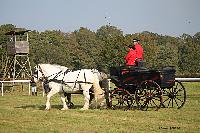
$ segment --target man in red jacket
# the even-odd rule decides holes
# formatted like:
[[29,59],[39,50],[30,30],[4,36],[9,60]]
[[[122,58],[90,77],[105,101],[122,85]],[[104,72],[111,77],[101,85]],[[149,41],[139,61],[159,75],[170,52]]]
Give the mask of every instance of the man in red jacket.
[[135,63],[136,61],[136,66],[139,66],[139,62],[144,60],[143,56],[143,52],[144,52],[142,47],[141,44],[140,44],[138,39],[133,39],[133,47],[135,48],[136,54],[136,59]]
[[138,59],[142,59],[143,61],[143,49],[141,45],[142,44],[140,44],[138,39],[133,39],[133,48],[134,46],[136,51],[137,57]]
[[124,58],[126,62],[126,65],[131,65],[135,66],[136,64],[135,65],[136,55],[136,50],[133,49],[135,48],[131,45],[127,47],[129,47],[129,52],[128,53]]

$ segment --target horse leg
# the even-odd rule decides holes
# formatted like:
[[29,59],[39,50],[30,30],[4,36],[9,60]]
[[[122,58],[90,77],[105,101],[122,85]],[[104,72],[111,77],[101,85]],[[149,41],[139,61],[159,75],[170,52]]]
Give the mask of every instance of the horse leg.
[[66,100],[67,105],[69,108],[73,108],[74,106],[74,105],[71,101],[71,94],[69,93],[64,93],[64,95],[67,99]]
[[91,105],[93,98],[94,100],[94,96],[93,92],[90,92],[90,98],[89,102]]
[[85,102],[83,108],[80,109],[82,110],[88,110],[89,108],[89,103],[90,99],[89,90],[83,90],[84,100]]
[[68,104],[71,103],[71,94],[70,93],[66,93],[65,95],[67,98],[67,102]]
[[61,94],[60,93],[62,104],[63,102],[63,108],[60,110],[68,110],[68,107],[65,100],[65,96],[64,96]]
[[52,90],[48,93],[47,97],[46,106],[45,110],[50,110],[51,106],[50,104],[50,100],[51,96],[52,96],[57,93],[59,92],[54,90],[53,92]]

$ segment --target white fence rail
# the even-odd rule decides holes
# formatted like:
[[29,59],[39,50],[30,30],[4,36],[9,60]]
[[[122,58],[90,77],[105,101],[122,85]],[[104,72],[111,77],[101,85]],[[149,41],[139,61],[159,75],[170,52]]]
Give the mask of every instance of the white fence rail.
[[0,81],[1,85],[1,93],[3,97],[4,89],[4,83],[28,83],[29,85],[28,84],[29,88],[28,86],[29,90],[29,96],[30,94],[30,81],[32,80],[14,80],[10,81]]
[[175,78],[175,80],[177,80],[181,82],[200,82],[200,78]]
[[[4,88],[4,83],[28,83],[29,85],[28,84],[29,88],[28,86],[29,92],[29,96],[30,94],[30,80],[14,80],[10,81],[0,81],[1,85],[1,93],[3,97],[3,93],[4,89],[3,86]],[[175,78],[175,80],[177,80],[181,82],[200,82],[200,78]],[[109,86],[110,84],[110,78],[109,80]],[[44,93],[43,91],[43,95],[44,97]]]

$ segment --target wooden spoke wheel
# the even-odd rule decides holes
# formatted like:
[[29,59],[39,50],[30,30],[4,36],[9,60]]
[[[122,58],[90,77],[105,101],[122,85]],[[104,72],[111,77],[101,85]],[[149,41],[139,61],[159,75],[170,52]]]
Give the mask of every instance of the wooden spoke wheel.
[[141,87],[137,89],[136,93],[135,94],[136,101],[138,108],[144,111],[151,110],[157,110],[161,107],[162,103],[162,91],[159,85],[155,82],[151,80],[149,80],[141,83]]
[[180,109],[185,104],[186,98],[186,92],[185,88],[180,81],[175,81],[175,85],[173,87],[169,88],[167,88],[163,89],[163,106],[167,108],[175,108]]
[[110,94],[110,98],[111,102],[110,100],[110,105],[112,109],[123,109],[125,110],[130,108],[133,102],[133,100],[131,96],[128,91],[125,90],[120,88],[115,89],[117,90],[112,91],[111,96]]

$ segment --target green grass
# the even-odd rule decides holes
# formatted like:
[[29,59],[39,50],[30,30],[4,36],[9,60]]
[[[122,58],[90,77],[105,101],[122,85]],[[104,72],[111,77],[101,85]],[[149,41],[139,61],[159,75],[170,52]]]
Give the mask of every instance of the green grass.
[[25,85],[23,92],[20,86],[14,88],[14,92],[5,93],[3,97],[0,96],[0,133],[27,132],[35,132],[39,133],[50,132],[70,132],[74,133],[79,132],[89,133],[116,132],[137,132],[181,132],[200,132],[200,83],[183,83],[187,91],[187,99],[186,103],[183,108],[179,109],[171,109],[162,108],[157,111],[146,111],[134,110],[126,111],[120,110],[96,109],[92,109],[85,111],[80,110],[83,104],[83,95],[73,95],[72,99],[75,105],[75,109],[70,109],[66,111],[61,111],[62,105],[59,96],[55,95],[51,100],[52,109],[49,111],[44,111],[46,97],[42,97],[42,93],[40,91],[39,96],[28,96],[28,91]]

